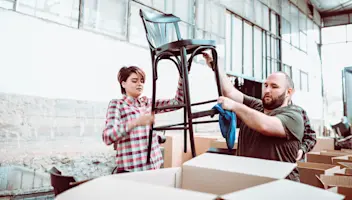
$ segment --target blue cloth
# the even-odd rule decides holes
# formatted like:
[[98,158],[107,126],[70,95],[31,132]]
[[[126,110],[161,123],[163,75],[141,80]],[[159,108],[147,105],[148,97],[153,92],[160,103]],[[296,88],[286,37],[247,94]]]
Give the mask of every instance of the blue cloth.
[[228,149],[233,149],[235,143],[236,135],[236,129],[237,123],[236,114],[233,112],[226,110],[223,109],[221,105],[222,104],[217,104],[211,109],[216,109],[219,113],[219,124],[222,135],[226,140],[227,145]]

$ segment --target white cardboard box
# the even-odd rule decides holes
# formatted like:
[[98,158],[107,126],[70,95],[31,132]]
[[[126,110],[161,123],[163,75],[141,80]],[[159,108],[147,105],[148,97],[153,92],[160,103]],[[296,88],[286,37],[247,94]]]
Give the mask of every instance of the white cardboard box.
[[223,199],[230,200],[271,200],[275,199],[294,200],[312,199],[327,200],[333,200],[337,199],[341,200],[344,199],[344,195],[338,195],[332,192],[308,185],[288,180],[278,180],[268,183],[257,186],[240,191],[225,195],[222,196]]
[[[106,198],[99,199],[115,199],[117,195],[120,199],[135,199],[147,197],[158,199],[160,193],[168,194],[164,198],[169,196],[169,194],[179,193],[178,199],[192,199],[193,195],[192,191],[204,194],[198,197],[198,199],[204,198],[205,199],[210,198],[214,199],[220,196],[232,193],[260,185],[283,179],[296,167],[296,164],[266,160],[217,154],[205,153],[194,158],[184,163],[182,167],[170,168],[140,172],[128,173],[101,177],[78,186],[63,193],[60,199],[83,199],[87,196],[96,196],[103,192]],[[304,193],[311,187],[307,186],[309,188],[298,192]],[[142,189],[138,189],[146,186],[149,190]],[[142,184],[148,184],[148,186],[140,185]],[[132,185],[134,181],[137,185]],[[110,189],[103,188],[108,186]],[[126,184],[122,183],[127,180]],[[325,190],[319,189],[323,192]]]

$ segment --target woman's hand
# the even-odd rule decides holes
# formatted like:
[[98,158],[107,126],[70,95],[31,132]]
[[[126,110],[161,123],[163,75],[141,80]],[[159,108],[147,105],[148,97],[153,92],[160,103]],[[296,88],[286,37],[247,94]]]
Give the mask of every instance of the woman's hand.
[[155,118],[154,113],[152,114],[147,114],[143,115],[136,119],[132,121],[128,124],[128,130],[130,130],[136,127],[141,126],[146,126],[154,124],[155,120]]
[[154,114],[147,114],[140,116],[137,120],[137,126],[145,126],[154,124],[155,120],[155,118]]

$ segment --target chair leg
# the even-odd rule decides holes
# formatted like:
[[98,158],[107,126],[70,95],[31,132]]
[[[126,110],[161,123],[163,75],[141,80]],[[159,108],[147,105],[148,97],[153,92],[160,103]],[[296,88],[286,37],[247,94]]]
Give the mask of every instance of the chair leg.
[[220,82],[219,72],[218,65],[218,57],[217,53],[215,49],[212,49],[211,53],[212,51],[213,63],[211,64],[215,65],[214,68],[216,82],[218,91],[218,95],[221,96],[222,96],[222,92]]
[[[154,58],[152,55],[152,59],[153,75],[153,81],[152,98],[152,111],[153,113],[155,109],[156,95],[156,83],[157,79],[156,66],[157,64],[153,58]],[[147,164],[150,164],[151,152],[152,145],[152,141],[153,131],[154,126],[152,123],[149,133],[148,145],[147,160]]]
[[[187,129],[184,129],[184,153],[187,153]],[[184,107],[184,123],[187,124],[187,109],[188,108]],[[184,90],[185,92],[185,89]]]
[[196,156],[194,140],[193,129],[191,106],[190,99],[189,85],[188,76],[187,56],[187,53],[185,48],[183,47],[181,50],[180,54],[182,67],[183,71],[184,79],[183,81],[185,90],[184,92],[186,108],[188,117],[188,126],[190,137],[190,143],[191,147],[192,155],[194,158]]

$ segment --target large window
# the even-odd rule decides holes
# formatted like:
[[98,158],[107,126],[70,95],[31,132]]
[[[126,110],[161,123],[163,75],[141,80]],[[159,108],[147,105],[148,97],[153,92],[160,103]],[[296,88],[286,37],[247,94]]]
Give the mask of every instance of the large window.
[[81,20],[81,27],[85,29],[96,31],[105,34],[110,35],[124,39],[127,33],[127,22],[128,0],[106,0],[102,1],[96,0],[85,0],[82,6],[83,8],[83,14]]
[[79,0],[58,0],[54,1],[36,0],[17,0],[16,11],[26,14],[53,21],[62,24],[73,27],[78,27],[79,9]]
[[15,5],[15,0],[0,0],[0,8],[10,9],[14,9]]
[[226,61],[226,69],[228,73],[258,80],[263,80],[271,73],[280,70],[281,60],[280,39],[281,35],[279,27],[280,21],[278,14],[270,10],[263,4],[256,0],[254,4],[255,8],[255,16],[253,21],[263,25],[262,27],[252,23],[228,11],[226,18],[226,22],[227,26],[232,26],[226,28],[226,44],[227,42],[226,53],[227,56]]

